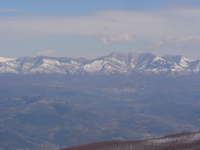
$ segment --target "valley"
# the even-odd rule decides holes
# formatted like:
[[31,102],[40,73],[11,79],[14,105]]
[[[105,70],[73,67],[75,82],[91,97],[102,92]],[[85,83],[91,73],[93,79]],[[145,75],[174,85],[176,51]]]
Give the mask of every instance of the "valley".
[[[200,88],[199,74],[195,74],[188,76],[179,76],[177,77],[159,74],[153,76],[138,74],[130,75],[132,76],[119,74],[105,75],[65,75],[53,74],[17,75],[1,75],[1,87],[0,91],[1,103],[1,131],[0,135],[4,137],[0,145],[2,145],[1,149],[14,149],[18,148],[41,149],[51,149],[74,146],[88,143],[113,140],[137,140],[155,138],[174,133],[186,131],[193,132],[199,130],[200,122],[199,92]],[[13,137],[12,141],[9,137]]]

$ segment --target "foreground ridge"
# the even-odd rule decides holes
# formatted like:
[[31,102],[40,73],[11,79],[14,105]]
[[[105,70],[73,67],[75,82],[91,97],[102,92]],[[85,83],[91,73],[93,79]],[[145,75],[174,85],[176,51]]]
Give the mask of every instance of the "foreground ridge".
[[58,149],[61,150],[137,150],[170,150],[178,150],[176,149],[183,150],[199,150],[200,148],[200,132],[193,133],[185,132],[183,133],[179,133],[166,136],[165,136],[161,138],[147,140],[137,141],[110,141],[100,142],[83,145],[73,147]]
[[93,60],[89,60],[82,58],[72,59],[74,58],[56,57],[47,57],[43,56],[33,57],[24,57],[13,60],[3,61],[5,62],[0,62],[0,74],[34,74],[38,73],[47,74],[53,73],[60,74],[90,74],[94,75],[99,74],[112,74],[117,73],[122,74],[126,74],[130,75],[136,72],[147,74],[151,74],[166,73],[171,74],[186,75],[191,73],[195,73],[199,72],[200,66],[200,61],[198,58],[197,60],[187,59],[181,56],[166,55],[162,57],[159,57],[150,53],[142,53],[131,52],[127,53],[112,53],[109,55],[97,58]]

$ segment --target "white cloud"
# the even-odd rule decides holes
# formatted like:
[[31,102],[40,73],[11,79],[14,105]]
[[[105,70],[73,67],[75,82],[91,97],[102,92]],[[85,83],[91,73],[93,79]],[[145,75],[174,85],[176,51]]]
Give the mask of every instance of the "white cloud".
[[200,36],[197,36],[192,35],[188,36],[174,37],[169,37],[161,38],[153,39],[149,40],[149,42],[151,46],[156,48],[156,47],[160,49],[161,48],[176,47],[183,48],[187,46],[200,46]]
[[200,54],[199,52],[200,42],[200,36],[192,35],[188,36],[172,37],[157,38],[149,40],[147,44],[148,45],[145,51],[155,52],[161,54],[161,55],[166,54],[184,55],[187,57],[194,58],[199,58]]
[[110,43],[111,42],[133,42],[135,40],[134,37],[127,33],[124,33],[124,34],[116,36],[104,37],[100,38],[101,41],[103,45],[106,45]]
[[37,52],[36,55],[39,56],[56,56],[57,52],[58,51],[52,50],[46,50],[48,51]]
[[103,45],[105,45],[109,44],[109,39],[105,37],[104,37],[100,38],[100,39]]
[[200,40],[200,36],[196,36],[192,35],[193,36],[183,37],[183,36],[178,39],[177,42],[194,42],[194,43],[198,42],[199,44]]

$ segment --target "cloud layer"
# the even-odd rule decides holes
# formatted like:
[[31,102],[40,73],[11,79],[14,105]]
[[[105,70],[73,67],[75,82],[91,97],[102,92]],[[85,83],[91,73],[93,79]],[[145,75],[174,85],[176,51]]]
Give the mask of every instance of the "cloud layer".
[[43,15],[35,16],[31,15],[25,16],[8,16],[0,17],[0,40],[23,40],[25,39],[49,36],[49,37],[57,35],[78,35],[90,37],[98,38],[103,45],[107,45],[111,43],[117,43],[134,42],[140,40],[146,40],[147,46],[152,48],[159,47],[164,47],[166,48],[171,46],[182,47],[187,45],[194,46],[198,45],[200,38],[200,8],[190,7],[178,7],[176,8],[170,8],[150,10],[126,10],[122,11],[118,10],[107,10],[95,12],[91,14],[87,15],[79,16],[59,16]]
[[143,11],[106,11],[101,11],[85,16],[28,16],[0,17],[0,33],[7,33],[11,38],[12,34],[17,34],[25,36],[37,35],[46,34],[73,34],[93,36],[96,35],[103,35],[110,36],[117,35],[119,36],[125,33],[141,37],[164,36],[184,36],[199,35],[200,33],[199,27],[200,23],[200,8],[170,8],[166,9]]

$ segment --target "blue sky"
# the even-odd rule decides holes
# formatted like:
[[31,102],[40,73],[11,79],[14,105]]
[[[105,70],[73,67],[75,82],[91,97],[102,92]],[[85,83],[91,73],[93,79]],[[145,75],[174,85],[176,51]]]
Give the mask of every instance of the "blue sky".
[[91,59],[100,56],[108,54],[112,52],[127,52],[131,51],[144,52],[149,52],[161,56],[166,54],[181,55],[190,58],[200,58],[200,0],[0,0],[0,56],[5,57],[15,57],[46,55],[46,56],[83,57]]

